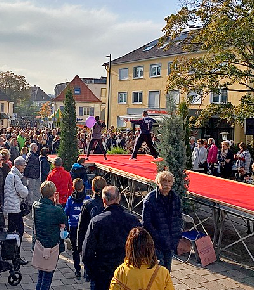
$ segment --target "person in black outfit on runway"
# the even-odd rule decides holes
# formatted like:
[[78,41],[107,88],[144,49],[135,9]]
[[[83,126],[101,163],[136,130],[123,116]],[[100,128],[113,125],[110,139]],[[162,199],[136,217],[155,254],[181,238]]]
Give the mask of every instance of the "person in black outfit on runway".
[[151,132],[153,124],[154,123],[156,122],[153,118],[149,117],[147,111],[143,111],[143,118],[140,120],[131,120],[131,124],[132,123],[140,125],[140,134],[136,139],[134,147],[133,152],[130,159],[132,159],[136,160],[138,151],[141,146],[143,142],[146,142],[148,147],[149,147],[151,154],[155,159],[158,157],[158,154],[156,150],[153,145],[152,141]]

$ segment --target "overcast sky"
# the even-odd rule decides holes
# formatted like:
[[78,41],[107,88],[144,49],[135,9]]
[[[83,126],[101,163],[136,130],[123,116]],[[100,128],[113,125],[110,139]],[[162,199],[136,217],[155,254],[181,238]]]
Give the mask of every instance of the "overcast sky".
[[113,59],[123,55],[162,35],[161,30],[165,24],[164,18],[180,9],[180,5],[178,0],[76,0],[19,0],[0,0],[0,71],[10,70],[17,74],[24,75],[30,84],[39,86],[47,93],[54,93],[54,88],[57,83],[71,81],[77,73],[80,77],[94,77],[107,76],[102,64],[107,61],[106,55],[111,53]]

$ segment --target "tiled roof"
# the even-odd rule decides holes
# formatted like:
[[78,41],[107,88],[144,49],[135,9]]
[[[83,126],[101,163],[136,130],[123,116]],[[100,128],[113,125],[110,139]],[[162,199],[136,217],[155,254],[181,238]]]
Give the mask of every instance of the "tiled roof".
[[45,102],[48,101],[52,101],[52,100],[40,87],[34,86],[30,88],[31,101],[38,101],[36,102],[41,101]]
[[10,97],[5,94],[5,93],[0,90],[0,101],[6,101],[10,102],[11,101]]
[[[185,51],[182,48],[182,40],[183,40],[187,37],[188,33],[184,33],[179,36],[178,41],[167,50],[164,50],[164,47],[159,47],[158,45],[159,39],[154,40],[131,52],[127,53],[127,54],[111,61],[112,65],[117,64],[126,63],[136,61],[144,60],[163,57],[173,55],[181,54]],[[103,64],[107,66],[108,63]]]
[[[73,94],[73,96],[76,102],[98,103],[102,103],[101,102],[88,87],[79,77],[80,76],[76,75],[73,80],[69,83],[69,86],[74,89],[77,88],[81,89],[80,90],[80,94]],[[56,101],[64,101],[67,88],[66,88],[53,100]]]

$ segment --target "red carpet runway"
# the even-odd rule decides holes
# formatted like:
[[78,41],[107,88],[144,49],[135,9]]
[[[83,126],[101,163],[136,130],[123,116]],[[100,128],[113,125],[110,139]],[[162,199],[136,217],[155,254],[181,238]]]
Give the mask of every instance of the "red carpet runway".
[[[190,182],[189,187],[189,192],[193,193],[200,196],[217,202],[223,204],[249,211],[254,214],[254,186],[246,184],[219,178],[203,174],[201,174],[189,171],[189,178]],[[132,176],[140,177],[141,179],[149,181],[154,181],[157,171],[156,165],[153,161],[153,157],[148,155],[138,155],[138,160],[129,160],[130,155],[107,155],[108,160],[104,160],[103,155],[91,155],[88,162],[94,163],[98,166],[103,166],[112,169],[121,171]]]

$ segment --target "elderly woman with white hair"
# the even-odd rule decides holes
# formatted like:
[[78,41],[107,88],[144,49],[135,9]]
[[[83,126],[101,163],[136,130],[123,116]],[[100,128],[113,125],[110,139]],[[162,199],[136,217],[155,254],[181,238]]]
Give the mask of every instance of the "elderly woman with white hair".
[[[20,242],[22,241],[22,237],[24,233],[24,224],[22,214],[20,208],[21,201],[26,198],[28,194],[28,190],[26,186],[22,184],[23,173],[26,165],[26,161],[20,156],[14,160],[14,166],[12,167],[5,180],[4,191],[4,213],[8,215],[8,232],[16,232],[20,238]],[[19,257],[18,261],[20,265],[25,265],[28,262]],[[19,267],[19,265],[15,266]]]

